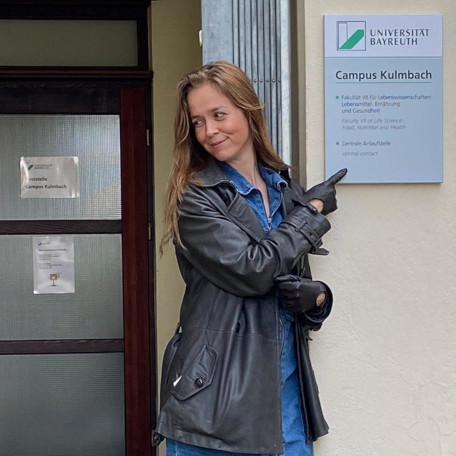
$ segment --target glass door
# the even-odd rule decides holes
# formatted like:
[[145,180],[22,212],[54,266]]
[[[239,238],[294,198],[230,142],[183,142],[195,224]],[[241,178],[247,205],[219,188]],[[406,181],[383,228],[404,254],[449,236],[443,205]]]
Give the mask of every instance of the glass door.
[[126,87],[83,82],[77,89],[73,84],[15,84],[0,86],[0,256],[0,432],[0,455],[16,456],[145,456],[151,454],[149,439],[155,408],[150,370],[154,348],[152,312],[153,267],[153,244],[149,231],[149,219],[152,213],[148,177],[151,173],[147,140],[147,87]]

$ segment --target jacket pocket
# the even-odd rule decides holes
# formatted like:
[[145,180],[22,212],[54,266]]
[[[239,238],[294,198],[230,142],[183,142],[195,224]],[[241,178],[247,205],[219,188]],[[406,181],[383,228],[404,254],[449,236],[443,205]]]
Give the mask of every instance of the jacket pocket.
[[164,404],[168,390],[169,378],[171,365],[174,358],[178,349],[182,334],[178,331],[171,339],[168,344],[165,350],[163,358],[162,367],[161,392],[161,403]]
[[211,384],[214,376],[217,358],[217,352],[212,348],[206,345],[205,345],[190,364],[175,380],[171,388],[171,394],[179,400],[185,400],[205,389]]

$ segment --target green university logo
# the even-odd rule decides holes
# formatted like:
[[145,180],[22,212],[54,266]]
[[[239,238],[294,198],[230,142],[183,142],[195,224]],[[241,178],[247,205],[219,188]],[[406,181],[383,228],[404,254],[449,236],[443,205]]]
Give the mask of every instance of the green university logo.
[[343,51],[366,51],[366,21],[337,21],[337,49]]

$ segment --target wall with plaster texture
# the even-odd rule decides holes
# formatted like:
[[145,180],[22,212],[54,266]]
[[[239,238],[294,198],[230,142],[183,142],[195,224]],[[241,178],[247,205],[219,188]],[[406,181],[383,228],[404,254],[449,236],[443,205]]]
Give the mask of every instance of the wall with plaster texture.
[[[152,33],[152,65],[154,73],[153,90],[154,169],[156,252],[164,233],[163,212],[164,214],[166,188],[173,161],[174,135],[173,131],[176,85],[182,75],[201,65],[201,51],[198,35],[201,25],[200,0],[161,0],[152,3],[151,11]],[[166,247],[161,258],[157,253],[156,262],[156,290],[158,382],[160,380],[162,356],[167,343],[176,327],[180,305],[184,289],[176,263],[172,244]],[[165,454],[165,445],[163,443],[159,448],[160,454]]]
[[314,276],[328,282],[333,288],[335,299],[333,313],[323,330],[315,335],[311,350],[325,413],[330,426],[330,434],[316,444],[316,456],[456,456],[456,162],[454,155],[456,148],[456,85],[454,81],[456,70],[456,3],[452,0],[348,0],[342,3],[338,0],[298,0],[299,33],[300,105],[305,127],[301,128],[300,137],[305,147],[305,169],[309,186],[324,179],[324,93],[323,14],[425,14],[442,13],[444,18],[444,184],[375,185],[351,185],[338,187],[339,210],[330,217],[334,229],[325,237],[325,246],[332,252],[328,258],[312,258]]

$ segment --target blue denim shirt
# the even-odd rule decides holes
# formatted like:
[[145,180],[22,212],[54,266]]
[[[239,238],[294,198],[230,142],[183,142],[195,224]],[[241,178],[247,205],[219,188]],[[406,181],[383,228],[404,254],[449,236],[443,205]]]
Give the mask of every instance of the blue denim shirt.
[[268,218],[262,196],[260,191],[255,187],[241,174],[229,165],[225,163],[221,163],[223,171],[236,188],[239,193],[243,196],[255,212],[266,234],[272,229],[277,227],[283,219],[280,209],[282,201],[282,189],[288,186],[287,182],[281,178],[279,174],[259,164],[259,171],[266,184],[269,199],[270,213]]

